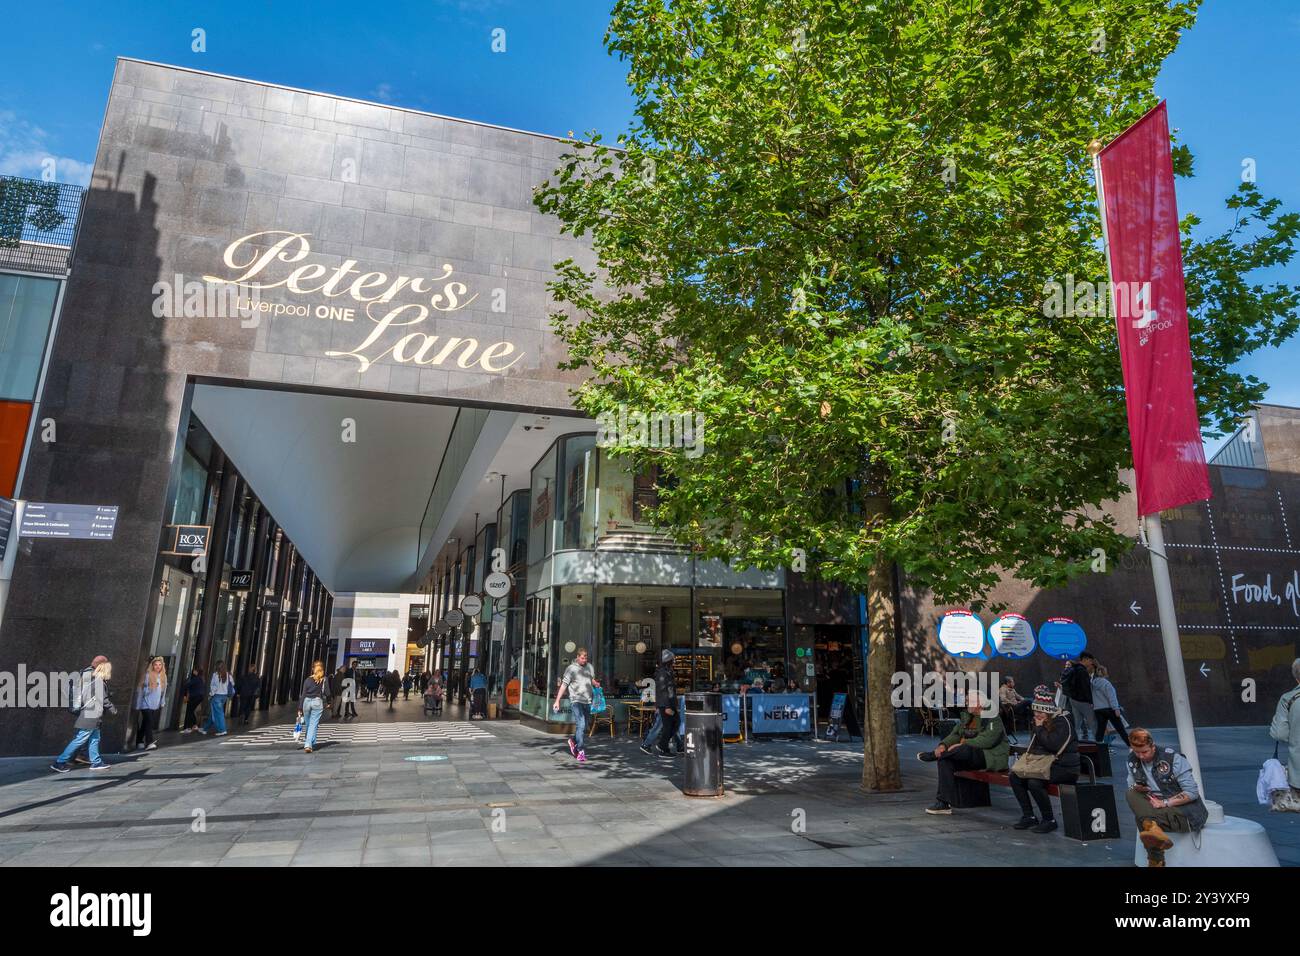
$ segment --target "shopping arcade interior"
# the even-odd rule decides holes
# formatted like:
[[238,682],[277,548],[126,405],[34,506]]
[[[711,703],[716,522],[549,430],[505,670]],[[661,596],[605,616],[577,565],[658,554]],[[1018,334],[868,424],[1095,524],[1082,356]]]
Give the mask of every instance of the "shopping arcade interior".
[[[614,695],[634,700],[665,646],[676,651],[681,686],[733,688],[739,681],[765,680],[771,688],[812,689],[813,676],[814,627],[790,626],[782,576],[696,561],[646,524],[643,511],[653,503],[653,484],[595,446],[595,423],[583,418],[423,402],[201,382],[193,385],[187,453],[179,468],[170,522],[214,525],[211,555],[222,554],[219,572],[196,576],[187,558],[163,557],[149,652],[164,656],[172,673],[196,661],[232,663],[238,673],[251,663],[263,677],[262,706],[295,700],[302,675],[315,657],[332,667],[348,658],[374,665],[485,669],[494,700],[545,721],[551,716],[543,701],[579,645],[587,648]],[[363,655],[341,634],[338,619],[351,594],[416,594],[427,603],[404,609],[388,656],[378,647]],[[423,648],[419,637],[468,593],[481,592],[497,546],[516,584],[508,598],[486,604],[476,628],[459,628]],[[220,494],[233,479],[238,499],[222,526]],[[231,586],[240,570],[253,573],[248,592]],[[273,519],[265,539],[258,539],[259,514]],[[216,601],[206,598],[210,582],[218,591]]]

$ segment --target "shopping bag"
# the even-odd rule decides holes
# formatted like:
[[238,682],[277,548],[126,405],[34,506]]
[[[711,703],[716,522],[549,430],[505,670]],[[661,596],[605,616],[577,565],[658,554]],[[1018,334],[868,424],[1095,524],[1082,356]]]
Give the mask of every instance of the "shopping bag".
[[604,691],[600,688],[594,688],[593,693],[593,700],[591,708],[591,712],[594,714],[605,712],[607,706]]
[[303,715],[299,712],[293,732],[293,738],[295,742],[301,741],[304,729]]

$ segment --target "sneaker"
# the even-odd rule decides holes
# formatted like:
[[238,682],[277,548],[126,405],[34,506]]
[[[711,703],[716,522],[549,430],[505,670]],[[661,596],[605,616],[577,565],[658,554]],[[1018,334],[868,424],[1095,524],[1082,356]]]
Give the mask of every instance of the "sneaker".
[[223,737],[227,735],[227,731],[222,731],[214,734],[215,737]]
[[157,749],[157,742],[151,742],[146,746],[145,751],[151,751]]
[[71,769],[67,764],[57,762],[50,765],[49,769],[57,773],[69,773]]
[[578,751],[576,755],[577,761],[581,763],[585,763],[587,759],[586,756],[585,751]]
[[1046,818],[1040,823],[1032,828],[1032,832],[1040,834],[1045,834],[1055,831],[1058,827],[1057,821],[1053,818]]
[[938,801],[924,811],[932,815],[952,815],[953,811],[951,805],[942,801]]
[[653,756],[653,750],[648,746],[643,744],[638,748],[641,752],[649,756]]
[[72,763],[83,766],[89,766],[92,764],[90,760],[80,754],[75,754],[72,759]]
[[143,742],[139,742],[135,749],[139,751],[146,749],[146,744]]
[[917,760],[924,762],[933,762],[938,759],[932,751],[923,751],[917,753]]
[[673,755],[672,755],[671,751],[665,750],[657,750],[656,752],[659,757],[663,758],[667,758],[671,759]]
[[1031,815],[1021,817],[1017,823],[1013,825],[1013,829],[1018,830],[1025,830],[1037,826],[1038,822],[1037,818]]
[[304,752],[307,753],[313,753],[313,748],[309,746],[305,747],[304,748]]
[[111,769],[111,765],[102,762],[97,764],[92,764],[88,769],[92,771],[101,771]]
[[576,746],[575,740],[573,738],[569,738],[567,742],[569,748],[572,755],[576,756],[578,752]]
[[206,735],[207,731],[201,728],[195,728],[195,732],[201,735]]
[[194,728],[187,728],[180,730],[181,735],[187,735],[193,732]]

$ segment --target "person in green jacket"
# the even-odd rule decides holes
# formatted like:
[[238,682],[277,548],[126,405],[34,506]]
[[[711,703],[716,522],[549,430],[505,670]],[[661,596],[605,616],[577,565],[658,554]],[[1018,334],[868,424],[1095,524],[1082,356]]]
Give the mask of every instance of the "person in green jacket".
[[956,794],[956,772],[966,770],[1006,771],[1008,767],[1009,744],[1002,721],[994,709],[992,718],[983,716],[985,703],[975,690],[967,695],[966,709],[962,710],[953,729],[932,752],[918,753],[919,760],[938,763],[938,786],[936,803],[925,810],[929,814],[951,815]]

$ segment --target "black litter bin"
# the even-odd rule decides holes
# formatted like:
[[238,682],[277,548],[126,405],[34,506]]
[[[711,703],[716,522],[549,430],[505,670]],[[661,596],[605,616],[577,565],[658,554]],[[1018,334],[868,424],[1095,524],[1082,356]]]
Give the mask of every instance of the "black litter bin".
[[685,744],[685,778],[684,793],[689,796],[717,797],[723,795],[722,694],[708,692],[686,693],[684,700]]

